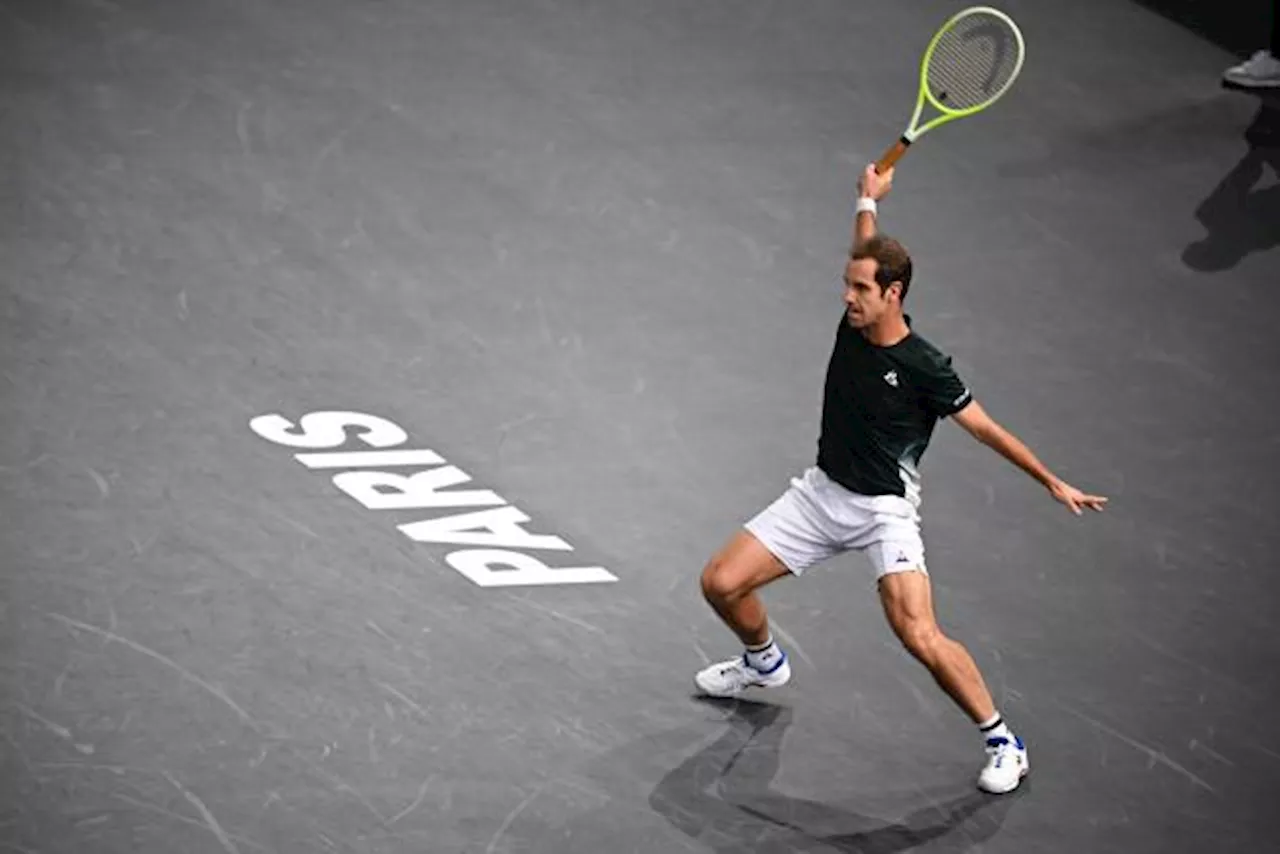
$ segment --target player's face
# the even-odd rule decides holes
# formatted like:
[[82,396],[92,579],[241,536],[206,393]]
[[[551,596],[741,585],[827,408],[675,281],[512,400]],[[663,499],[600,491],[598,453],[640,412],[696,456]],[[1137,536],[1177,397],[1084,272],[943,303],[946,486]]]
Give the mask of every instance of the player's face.
[[895,289],[891,289],[886,293],[882,293],[880,286],[875,280],[877,262],[872,259],[849,260],[846,266],[843,278],[844,282],[844,299],[847,309],[847,321],[855,328],[862,328],[874,325],[891,307]]

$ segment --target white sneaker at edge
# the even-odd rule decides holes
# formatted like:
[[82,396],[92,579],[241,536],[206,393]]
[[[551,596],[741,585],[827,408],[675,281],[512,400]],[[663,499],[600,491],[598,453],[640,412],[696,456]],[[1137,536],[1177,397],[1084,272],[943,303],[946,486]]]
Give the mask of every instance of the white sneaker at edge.
[[1223,76],[1227,82],[1240,86],[1251,88],[1271,88],[1280,87],[1280,57],[1274,56],[1267,50],[1259,50],[1250,59],[1228,69]]
[[693,679],[700,690],[713,697],[734,697],[751,687],[778,687],[787,683],[790,679],[791,671],[789,660],[784,652],[781,661],[768,672],[762,672],[747,664],[745,655],[714,664],[698,672]]

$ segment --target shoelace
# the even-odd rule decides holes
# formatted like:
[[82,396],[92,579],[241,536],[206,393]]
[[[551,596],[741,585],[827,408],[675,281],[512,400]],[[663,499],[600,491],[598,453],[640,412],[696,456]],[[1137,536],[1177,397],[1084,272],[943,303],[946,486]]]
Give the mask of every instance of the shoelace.
[[998,736],[987,739],[986,744],[986,752],[994,758],[994,767],[998,768],[1002,768],[1003,762],[1006,756],[1006,750],[1010,745],[1010,741],[1006,738],[1002,736]]

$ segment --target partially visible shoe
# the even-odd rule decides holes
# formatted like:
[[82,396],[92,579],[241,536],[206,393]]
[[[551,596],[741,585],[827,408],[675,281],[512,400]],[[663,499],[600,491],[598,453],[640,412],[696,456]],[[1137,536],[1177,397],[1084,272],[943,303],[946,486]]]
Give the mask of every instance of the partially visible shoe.
[[1280,88],[1280,58],[1275,57],[1268,50],[1259,50],[1250,59],[1226,70],[1223,76],[1225,82],[1232,85],[1250,89],[1261,88]]
[[778,687],[787,683],[792,675],[788,657],[783,653],[781,659],[767,672],[758,670],[747,662],[746,655],[714,664],[697,673],[694,680],[698,688],[709,696],[724,698],[737,696],[752,687]]
[[1015,735],[1011,740],[1004,737],[994,737],[987,740],[985,749],[988,756],[988,761],[979,776],[978,787],[984,791],[994,794],[1005,794],[1017,788],[1023,778],[1030,771],[1027,750],[1021,739]]

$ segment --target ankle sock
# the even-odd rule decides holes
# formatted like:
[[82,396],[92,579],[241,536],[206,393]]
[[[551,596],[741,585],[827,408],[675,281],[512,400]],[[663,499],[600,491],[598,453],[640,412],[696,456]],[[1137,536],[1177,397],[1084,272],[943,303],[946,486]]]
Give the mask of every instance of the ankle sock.
[[998,711],[992,718],[978,725],[984,739],[987,740],[998,737],[1003,737],[1012,743],[1015,739],[1014,735],[1002,718]]
[[774,669],[781,661],[783,657],[783,653],[771,636],[764,644],[757,646],[748,646],[746,652],[746,660],[749,665],[760,672],[768,672]]

